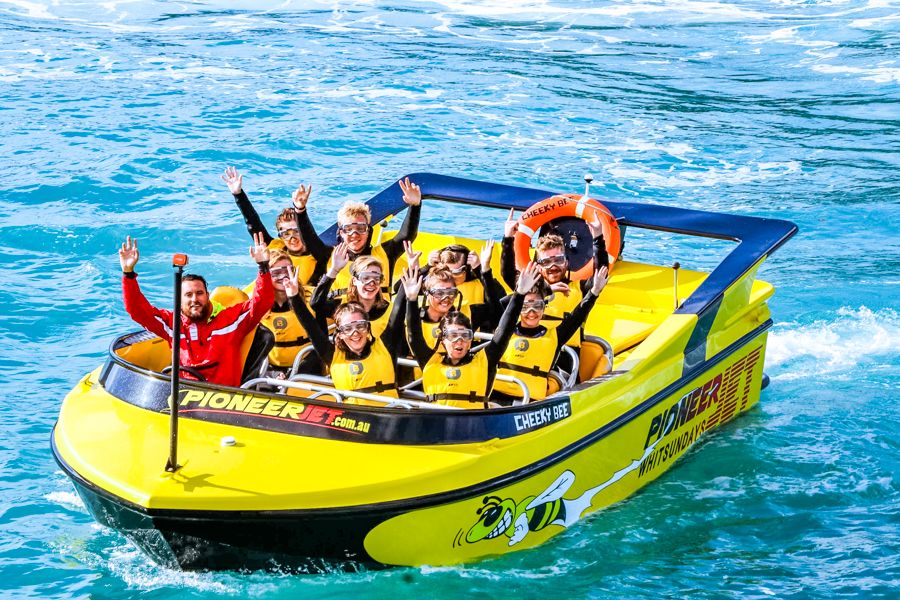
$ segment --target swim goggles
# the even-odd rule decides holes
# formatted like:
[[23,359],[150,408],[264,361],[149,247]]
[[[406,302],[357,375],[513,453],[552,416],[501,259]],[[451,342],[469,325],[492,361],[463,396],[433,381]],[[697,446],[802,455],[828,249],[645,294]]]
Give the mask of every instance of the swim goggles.
[[378,272],[372,271],[366,271],[368,272],[356,273],[353,275],[358,281],[364,285],[374,282],[379,284],[383,282],[384,278],[383,274]]
[[457,288],[440,288],[434,289],[426,290],[426,292],[437,300],[450,299],[454,298],[459,292]]
[[367,224],[361,223],[351,223],[353,224],[342,225],[338,227],[339,231],[340,231],[348,235],[363,235],[368,231],[369,227]]
[[455,329],[451,330],[443,329],[442,334],[444,340],[451,342],[462,340],[463,341],[471,341],[474,335],[472,329]]
[[295,227],[293,228],[278,229],[278,234],[282,239],[286,239],[292,237],[300,237],[300,232],[298,228]]
[[368,330],[369,322],[365,320],[357,320],[343,325],[337,326],[336,331],[341,334],[345,335],[349,335],[356,332],[364,332]]
[[543,258],[536,261],[539,266],[544,269],[548,268],[552,266],[561,266],[565,264],[567,260],[565,255],[557,255]]

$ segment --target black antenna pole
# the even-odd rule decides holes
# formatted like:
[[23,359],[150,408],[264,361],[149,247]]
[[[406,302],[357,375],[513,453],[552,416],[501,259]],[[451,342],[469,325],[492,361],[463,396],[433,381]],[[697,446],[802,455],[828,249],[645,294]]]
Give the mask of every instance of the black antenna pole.
[[170,429],[170,443],[169,456],[165,468],[166,472],[176,472],[180,467],[177,462],[178,412],[178,404],[180,373],[180,341],[182,276],[184,268],[188,263],[187,255],[176,253],[173,257],[173,265],[175,269],[174,280],[174,304],[172,324],[172,359],[171,382]]

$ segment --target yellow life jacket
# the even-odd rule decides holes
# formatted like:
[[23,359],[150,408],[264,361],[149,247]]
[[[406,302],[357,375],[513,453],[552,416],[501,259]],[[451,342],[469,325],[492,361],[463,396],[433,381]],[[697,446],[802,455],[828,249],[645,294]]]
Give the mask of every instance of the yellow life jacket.
[[[564,293],[554,292],[549,298],[545,307],[544,315],[541,321],[541,325],[546,326],[548,330],[556,328],[567,314],[573,312],[583,298],[579,281],[573,281],[568,283],[570,291],[567,297]],[[576,348],[580,347],[580,334],[577,330],[565,344]]]
[[476,278],[462,283],[457,286],[462,298],[461,308],[469,309],[469,305],[475,305],[484,304],[485,300],[484,295],[484,288],[482,282]]
[[[547,394],[547,377],[550,370],[557,350],[558,340],[555,329],[548,329],[544,334],[538,337],[526,337],[518,334],[514,334],[500,360],[497,373],[516,377],[523,381],[527,387],[532,400],[539,400],[545,398]],[[512,396],[522,396],[522,389],[515,383],[496,380],[493,390]]]
[[487,355],[482,349],[476,353],[468,363],[454,366],[443,364],[444,353],[435,353],[423,369],[423,389],[429,400],[438,404],[474,409],[484,408],[489,391],[487,387]]
[[387,327],[392,309],[392,307],[389,303],[381,316],[373,320],[369,320],[372,335],[376,338],[380,338]]
[[[351,283],[352,276],[350,271],[353,261],[350,261],[338,274],[332,286],[330,296],[341,301],[345,299],[347,291]],[[372,246],[371,255],[381,264],[384,281],[382,284],[382,292],[386,295],[385,298],[390,299],[388,297],[391,273],[390,266],[387,255],[381,246]],[[332,263],[331,257],[326,268],[330,271]]]
[[[426,322],[424,316],[427,309],[424,309],[421,321],[424,339],[430,348],[435,348],[438,342],[438,336],[440,332],[440,327],[439,322]],[[471,309],[467,306],[462,306],[459,311],[471,319]]]
[[268,356],[270,365],[284,368],[292,366],[298,352],[304,347],[311,343],[305,330],[292,310],[281,312],[270,311],[261,319],[261,324],[274,333],[275,337],[275,344]]
[[292,262],[298,273],[298,279],[301,285],[305,286],[310,284],[314,285],[318,282],[310,282],[316,266],[316,260],[311,254],[301,255],[294,255],[289,252],[284,242],[279,238],[274,238],[267,247],[271,250],[279,250],[289,255]]
[[[380,339],[376,338],[371,344],[370,352],[366,358],[362,359],[348,357],[346,353],[335,347],[334,355],[330,368],[330,372],[335,389],[347,391],[357,391],[381,395],[393,398],[399,398],[396,386],[394,365],[392,356]],[[381,406],[379,403],[359,398],[347,397],[343,402],[350,404]]]

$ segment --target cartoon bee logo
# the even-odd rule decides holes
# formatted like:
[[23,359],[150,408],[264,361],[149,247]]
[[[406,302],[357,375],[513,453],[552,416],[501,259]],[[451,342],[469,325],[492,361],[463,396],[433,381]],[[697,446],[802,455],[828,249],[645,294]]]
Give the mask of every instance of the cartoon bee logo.
[[358,375],[362,373],[364,369],[363,363],[358,361],[350,362],[349,370],[352,375]]
[[282,317],[278,317],[273,320],[273,328],[280,330],[286,329],[288,324],[286,318]]
[[451,367],[446,370],[446,375],[447,379],[452,380],[458,380],[461,376],[461,371],[459,368]]
[[529,347],[529,341],[523,338],[520,338],[515,341],[515,350],[522,352],[527,351]]
[[433,328],[432,327],[431,334],[434,340],[436,340],[439,338],[440,334],[441,331],[440,326],[437,326]]

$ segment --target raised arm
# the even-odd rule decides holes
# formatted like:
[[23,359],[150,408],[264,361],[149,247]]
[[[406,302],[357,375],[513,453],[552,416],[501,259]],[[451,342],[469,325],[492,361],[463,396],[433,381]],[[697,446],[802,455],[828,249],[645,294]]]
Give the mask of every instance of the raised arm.
[[608,280],[608,268],[603,265],[594,275],[590,281],[591,287],[584,295],[578,306],[570,313],[566,314],[558,326],[556,330],[558,342],[558,348],[561,348],[575,333],[584,324],[600,293],[605,286]]
[[407,335],[411,351],[420,367],[424,368],[434,353],[436,349],[429,347],[424,337],[422,330],[421,318],[419,314],[417,300],[423,281],[422,277],[417,272],[417,267],[408,268],[401,274],[401,281],[406,300],[406,313]]
[[487,315],[486,317],[491,327],[496,327],[500,319],[503,312],[503,307],[500,300],[505,296],[505,292],[499,282],[494,278],[491,264],[491,260],[494,244],[492,239],[485,244],[480,256],[481,272],[480,276],[484,292],[484,304]]
[[510,209],[510,212],[504,224],[504,236],[501,245],[501,276],[503,280],[510,289],[514,289],[516,284],[516,272],[514,251],[513,244],[514,237],[518,230],[518,223],[514,216],[514,209]]
[[[587,222],[588,227],[592,235],[594,251],[593,257],[594,263],[594,272],[597,273],[601,268],[605,267],[608,272],[609,264],[609,258],[603,234],[602,224],[597,213],[595,212],[593,220]],[[591,281],[585,280],[581,282],[582,293],[586,293],[591,286]]]
[[256,233],[263,233],[264,240],[267,245],[274,239],[269,233],[264,225],[257,212],[250,202],[246,194],[242,188],[242,176],[232,165],[226,168],[222,178],[228,186],[243,217],[249,233],[252,239]]
[[398,232],[393,238],[383,243],[382,246],[392,266],[404,249],[403,242],[413,242],[417,236],[421,214],[421,191],[418,185],[409,181],[409,177],[399,181],[403,195],[402,200],[409,208]]
[[291,279],[285,283],[285,291],[288,296],[292,310],[306,331],[315,351],[326,365],[331,363],[334,353],[334,346],[327,333],[306,305],[300,290],[298,279],[298,274],[295,270]]
[[315,259],[318,264],[325,265],[330,257],[332,247],[324,242],[317,234],[309,218],[307,211],[307,203],[312,190],[312,186],[307,187],[301,184],[292,194],[292,201],[297,219],[297,226],[307,250]]
[[[331,255],[331,265],[328,271],[323,275],[313,293],[311,300],[311,305],[316,314],[321,318],[324,318],[331,315],[337,306],[337,302],[329,296],[334,283],[338,275],[346,266],[349,262],[349,251],[345,243],[342,242],[333,248]],[[327,257],[322,265],[327,263]]]
[[391,306],[391,312],[389,317],[387,326],[380,337],[382,341],[396,359],[402,350],[405,354],[404,340],[404,331],[406,311],[406,298],[405,293],[401,292],[394,296]]
[[532,289],[540,277],[539,271],[535,262],[530,262],[520,274],[513,294],[502,315],[495,334],[485,349],[488,360],[489,368],[496,366],[505,350],[512,336],[523,305],[525,294]]
[[140,289],[134,269],[139,259],[139,253],[136,239],[132,240],[129,236],[118,251],[121,269],[123,273],[122,286],[124,305],[127,312],[135,322],[152,333],[167,341],[171,342],[172,312],[156,308],[150,304]]
[[258,232],[254,236],[255,245],[250,248],[250,257],[258,264],[258,274],[251,298],[244,303],[242,311],[245,310],[249,311],[249,316],[237,325],[247,333],[254,329],[272,306],[274,301],[274,290],[269,269],[269,257],[268,248],[262,233]]

